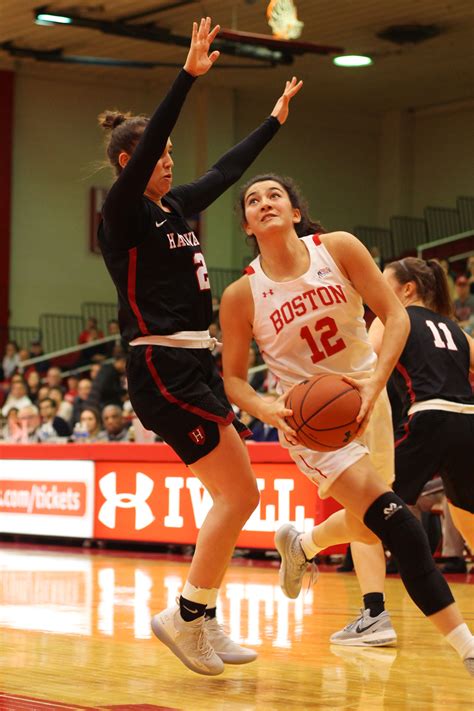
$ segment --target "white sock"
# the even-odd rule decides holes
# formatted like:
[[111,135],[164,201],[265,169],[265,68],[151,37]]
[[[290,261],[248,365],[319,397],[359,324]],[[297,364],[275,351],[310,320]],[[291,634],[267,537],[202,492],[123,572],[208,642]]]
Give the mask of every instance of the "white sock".
[[468,657],[474,657],[474,637],[471,633],[466,623],[462,623],[455,628],[448,634],[446,635],[446,639],[450,645],[454,648],[463,660]]
[[210,592],[209,599],[207,605],[207,607],[211,609],[216,607],[219,590],[218,588],[213,588],[208,592]]
[[314,542],[312,535],[312,530],[300,535],[299,539],[303,550],[307,559],[310,560],[318,553],[323,549],[317,546]]
[[184,598],[190,601],[209,606],[208,602],[211,596],[213,589],[202,588],[194,586],[188,581],[186,581],[181,594],[183,598]]

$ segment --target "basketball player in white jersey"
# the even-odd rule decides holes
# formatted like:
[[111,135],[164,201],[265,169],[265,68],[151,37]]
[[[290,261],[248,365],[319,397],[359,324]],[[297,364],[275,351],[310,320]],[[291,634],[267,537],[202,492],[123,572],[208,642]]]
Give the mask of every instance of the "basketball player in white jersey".
[[[220,315],[224,341],[223,356],[224,380],[229,398],[245,411],[280,430],[281,438],[300,470],[318,486],[320,497],[332,496],[345,508],[303,535],[288,523],[279,529],[274,540],[281,556],[280,583],[287,597],[297,598],[309,560],[330,545],[357,540],[370,544],[382,540],[398,561],[401,577],[411,598],[457,650],[470,673],[474,675],[474,638],[464,623],[447,583],[434,564],[424,530],[403,502],[377,474],[375,467],[382,468],[393,452],[370,461],[369,447],[374,445],[374,428],[382,427],[376,438],[386,435],[387,446],[393,439],[383,388],[404,347],[410,326],[406,314],[363,245],[349,233],[312,234],[317,226],[309,220],[304,204],[291,180],[270,174],[254,178],[241,190],[242,223],[248,236],[256,239],[260,254],[247,269],[247,274],[225,290],[221,303]],[[360,391],[362,401],[359,416],[361,438],[334,452],[316,452],[298,445],[295,433],[284,419],[293,413],[285,405],[285,393],[296,383],[318,373],[343,373]],[[254,337],[269,368],[279,377],[283,395],[271,402],[262,399],[247,382],[248,346]],[[367,609],[357,624],[363,634],[374,635],[373,644],[394,636],[387,614],[371,620]],[[363,320],[363,302],[367,303],[385,326],[379,357],[375,357]],[[371,426],[368,420],[377,407]]]

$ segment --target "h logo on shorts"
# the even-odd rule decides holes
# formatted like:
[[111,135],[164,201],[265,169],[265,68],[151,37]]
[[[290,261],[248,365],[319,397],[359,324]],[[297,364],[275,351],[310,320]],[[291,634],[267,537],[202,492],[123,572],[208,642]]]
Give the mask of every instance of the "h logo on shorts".
[[205,432],[201,424],[199,426],[187,434],[193,442],[193,443],[198,445],[202,445],[206,442],[206,437]]
[[116,472],[110,472],[100,479],[99,486],[105,500],[98,514],[98,519],[106,526],[111,529],[115,528],[117,508],[135,508],[135,529],[140,530],[151,524],[155,519],[147,500],[150,496],[154,487],[154,481],[149,477],[141,472],[137,472],[136,477],[136,489],[135,494],[127,493],[117,493],[116,486],[117,475]]

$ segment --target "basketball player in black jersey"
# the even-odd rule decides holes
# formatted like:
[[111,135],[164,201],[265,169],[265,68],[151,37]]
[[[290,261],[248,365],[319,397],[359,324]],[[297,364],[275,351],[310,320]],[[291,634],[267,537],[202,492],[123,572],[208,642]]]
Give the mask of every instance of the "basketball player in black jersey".
[[106,151],[118,177],[108,193],[99,230],[99,241],[104,259],[118,292],[121,333],[132,346],[127,366],[129,393],[134,410],[145,427],[156,432],[173,448],[210,493],[214,503],[199,533],[194,557],[179,603],[152,618],[153,632],[194,672],[209,675],[221,674],[225,662],[239,664],[254,660],[257,654],[232,642],[216,623],[215,612],[218,591],[240,530],[258,503],[259,493],[245,447],[239,438],[248,431],[236,418],[227,399],[210,350],[215,343],[207,331],[212,318],[212,302],[208,274],[198,237],[186,221],[207,207],[239,178],[287,119],[289,102],[303,85],[294,78],[286,86],[271,115],[252,133],[223,156],[206,174],[193,183],[172,188],[171,132],[195,78],[208,72],[220,54],[209,49],[220,27],[211,30],[210,17],[194,24],[191,45],[184,67],[150,120],[107,111],[99,117],[103,127],[112,130]]
[[[474,396],[469,376],[470,371],[474,371],[474,340],[452,320],[452,306],[445,274],[437,261],[406,258],[386,265],[384,276],[408,312],[411,326],[410,334],[394,374],[395,382],[404,401],[404,413],[396,434],[396,447],[395,451],[396,473],[394,489],[408,504],[414,505],[425,484],[437,474],[442,477],[451,512],[456,525],[474,551],[474,472],[472,466],[472,455],[474,447]],[[375,347],[383,334],[383,325],[377,320],[372,327],[372,338]]]

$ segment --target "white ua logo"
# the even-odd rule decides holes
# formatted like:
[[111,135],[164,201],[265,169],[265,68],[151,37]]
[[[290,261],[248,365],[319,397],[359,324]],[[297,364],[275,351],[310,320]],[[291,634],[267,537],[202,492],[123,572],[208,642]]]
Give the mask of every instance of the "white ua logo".
[[116,508],[135,508],[135,529],[140,530],[151,524],[156,519],[150,507],[146,502],[153,490],[154,486],[153,480],[149,477],[141,472],[137,472],[136,477],[136,494],[126,493],[117,494],[116,487],[116,480],[117,476],[115,472],[110,472],[99,480],[99,487],[105,499],[106,499],[101,508],[98,515],[99,520],[106,526],[111,529],[115,528],[116,516]]

